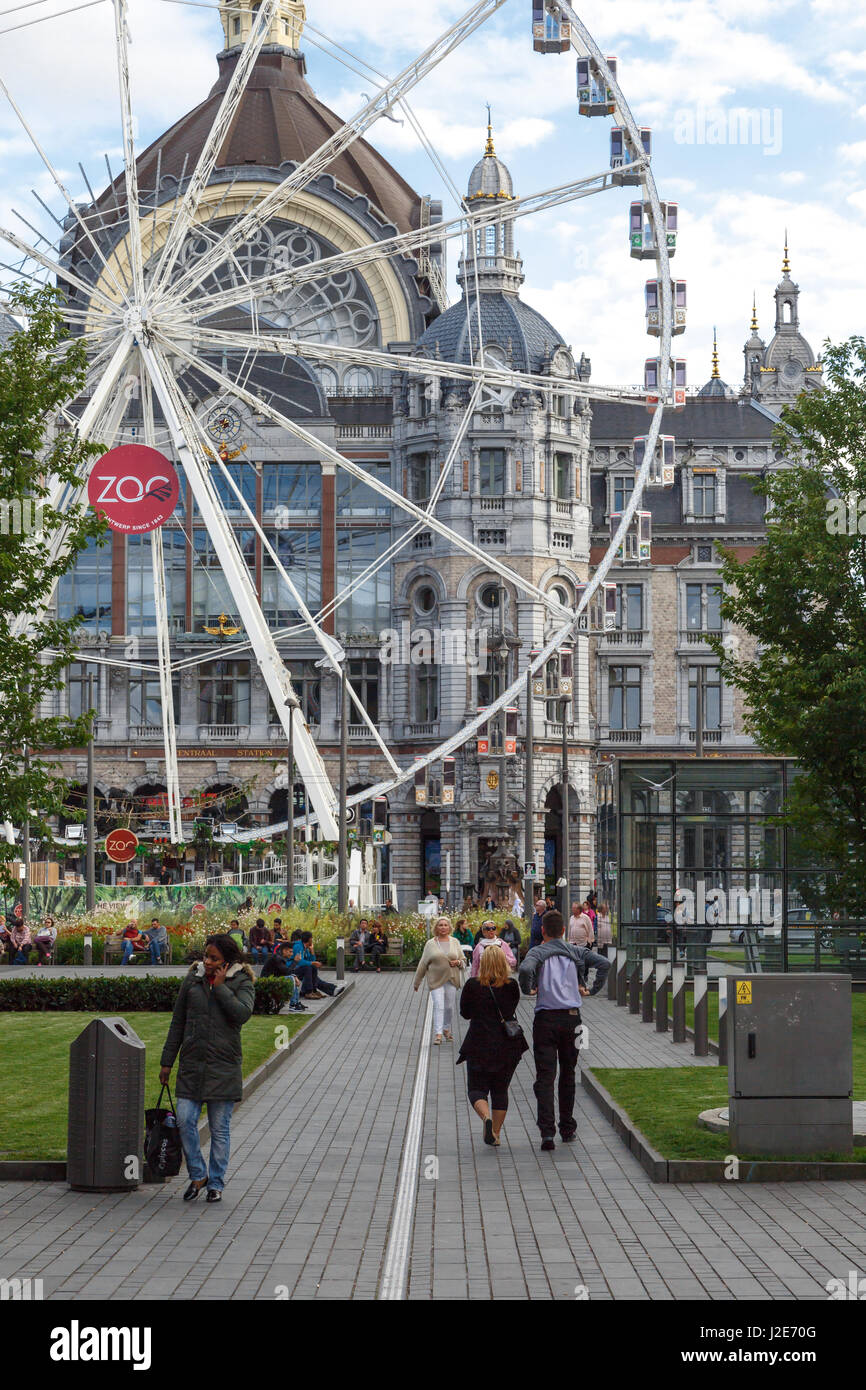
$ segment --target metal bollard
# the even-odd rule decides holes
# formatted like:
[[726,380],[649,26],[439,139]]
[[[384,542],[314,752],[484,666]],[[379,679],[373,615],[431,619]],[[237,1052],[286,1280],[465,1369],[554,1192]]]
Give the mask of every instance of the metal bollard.
[[640,963],[636,960],[629,978],[628,1001],[629,1013],[636,1016],[640,1011],[640,992],[641,988],[640,969]]
[[616,1000],[616,981],[619,952],[619,948],[613,948],[611,969],[609,970],[607,980],[607,996],[609,1000]]
[[672,969],[672,989],[673,1043],[682,1043],[686,1042],[686,967],[682,964],[673,964]]
[[718,1064],[726,1067],[728,1060],[727,1013],[727,977],[720,975],[718,983]]
[[345,970],[345,942],[344,938],[336,938],[336,978],[338,982],[344,980]]
[[657,961],[655,968],[655,1020],[657,1032],[667,1032],[669,1025],[668,1016],[669,974],[670,964],[668,960]]
[[618,1007],[623,1007],[627,1004],[628,962],[628,949],[622,949],[618,954],[618,958],[616,966],[616,1003]]
[[694,1056],[708,1057],[708,1006],[707,975],[706,968],[696,967],[694,977]]
[[649,1023],[653,1022],[654,1012],[653,971],[654,964],[652,955],[642,957],[641,969],[642,975],[641,998],[642,1009],[641,1014],[642,1022]]
[[84,966],[88,967],[92,966],[92,935],[88,933],[84,935],[83,946],[83,962]]

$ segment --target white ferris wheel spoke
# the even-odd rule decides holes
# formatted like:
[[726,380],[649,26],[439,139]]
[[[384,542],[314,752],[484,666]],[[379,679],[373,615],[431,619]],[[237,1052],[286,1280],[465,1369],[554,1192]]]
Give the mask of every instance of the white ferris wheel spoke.
[[[95,250],[105,269],[124,301],[126,296],[109,263],[92,235],[77,205],[41,145],[39,141],[2,78],[0,78],[0,91],[5,96],[21,125],[31,142],[37,154],[81,229]],[[58,272],[56,264],[53,269]],[[107,302],[112,302],[106,297]]]
[[185,237],[195,221],[203,191],[207,185],[248,83],[249,78],[265,40],[279,0],[263,0],[258,10],[249,36],[235,67],[215,118],[173,222],[148,294],[148,300],[153,299],[170,277]]
[[269,416],[316,452],[318,457],[328,460],[375,491],[428,528],[448,539],[458,549],[472,557],[548,607],[560,607],[550,596],[489,553],[471,543],[433,516],[367,472],[359,465],[330,447],[321,439],[253,393],[235,383],[206,360],[193,354],[180,342],[173,343],[165,342],[165,350],[182,358],[237,399],[245,402],[258,412]]
[[116,319],[118,305],[102,292],[88,284],[73,273],[22,239],[15,233],[0,225],[0,238],[14,247],[62,281],[79,289],[93,299],[97,300],[100,307]]
[[218,266],[270,218],[282,212],[291,194],[302,191],[377,120],[406,95],[431,71],[503,5],[507,0],[479,0],[452,26],[362,108],[315,152],[263,198],[253,210],[237,219],[226,232],[218,248],[203,257],[199,264],[182,275],[171,288],[170,298],[180,297],[201,278]]
[[[207,300],[209,314],[246,303],[251,292],[257,297],[278,292],[346,270],[355,270],[379,260],[409,254],[445,240],[456,239],[502,220],[502,207],[472,212],[328,256],[304,266],[277,271],[250,281],[248,285],[217,289]],[[610,169],[537,193],[514,198],[508,202],[508,217],[515,218],[536,214],[614,188]],[[196,304],[195,293],[207,275],[214,273],[215,266],[208,266],[197,281],[194,274],[202,268],[200,262],[188,270],[193,282],[187,286],[179,280],[170,288],[185,305]],[[645,160],[636,160],[633,167],[643,169],[648,167]],[[257,215],[263,204],[258,203],[250,215]]]
[[128,223],[128,240],[132,281],[132,295],[134,303],[140,308],[143,301],[144,278],[138,182],[134,138],[134,123],[130,82],[128,45],[129,41],[127,0],[113,0],[118,78],[124,159],[124,177],[126,197],[126,215]]
[[[293,694],[289,675],[260,607],[253,582],[230,521],[226,515],[212,481],[209,462],[196,440],[196,421],[179,389],[163,352],[152,339],[140,344],[141,355],[166,419],[177,454],[237,605],[240,618],[251,638],[256,657],[279,719],[288,735],[289,719],[294,719],[295,756],[311,800],[327,835],[333,839],[337,833],[337,800],[320,755],[296,706],[287,705]],[[177,344],[167,344],[169,353],[184,355]]]

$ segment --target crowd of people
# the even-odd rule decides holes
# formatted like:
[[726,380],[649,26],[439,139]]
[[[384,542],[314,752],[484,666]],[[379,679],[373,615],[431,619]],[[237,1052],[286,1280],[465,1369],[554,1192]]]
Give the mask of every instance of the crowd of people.
[[[470,1021],[457,1057],[457,1064],[466,1063],[468,1098],[483,1124],[484,1143],[497,1147],[508,1107],[510,1081],[529,1044],[515,1015],[521,993],[535,997],[532,1044],[536,1076],[534,1087],[542,1151],[554,1150],[557,1125],[562,1142],[573,1141],[577,1128],[574,1117],[575,1081],[582,1000],[602,991],[609,970],[610,918],[605,905],[597,907],[594,893],[573,904],[566,938],[564,919],[548,899],[537,900],[528,951],[520,962],[521,935],[510,919],[499,932],[492,920],[484,920],[474,938],[463,916],[453,924],[446,914],[438,918],[415,971],[414,990],[426,982],[432,1003],[434,1047],[453,1040],[452,1025],[460,992],[460,1016]],[[589,987],[589,971],[594,971],[594,982]]]
[[24,918],[8,920],[0,915],[0,964],[4,961],[10,965],[28,965],[31,951],[36,950],[38,957],[38,965],[43,966],[51,963],[58,931],[51,915],[45,917],[41,924],[34,930]]

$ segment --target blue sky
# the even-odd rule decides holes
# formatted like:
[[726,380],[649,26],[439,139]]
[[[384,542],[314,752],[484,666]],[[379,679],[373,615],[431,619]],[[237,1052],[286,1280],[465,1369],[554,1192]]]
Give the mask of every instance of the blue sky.
[[[689,384],[701,384],[709,376],[712,329],[718,327],[722,376],[739,386],[754,288],[762,336],[772,336],[773,289],[780,276],[784,229],[788,227],[792,273],[801,287],[801,326],[814,347],[866,330],[866,290],[861,243],[866,231],[866,7],[858,0],[594,0],[577,10],[604,51],[618,55],[621,86],[638,123],[653,127],[653,166],[660,193],[680,202],[680,237],[673,269],[689,285],[689,328],[676,344],[689,361]],[[532,53],[529,0],[509,0],[495,17],[416,88],[411,104],[459,188],[483,149],[487,100],[493,107],[497,150],[512,170],[516,192],[526,194],[606,168],[608,120],[583,120],[576,112],[574,55],[543,56]],[[627,216],[632,190],[623,188],[518,223],[517,241],[526,261],[525,299],[548,316],[575,350],[590,355],[596,381],[637,383],[651,346],[643,325],[643,283],[653,269],[628,255]],[[96,188],[104,184],[105,150],[117,168],[119,144],[111,10],[107,3],[1,37],[0,73],[76,196],[84,191],[76,163],[81,158]],[[216,11],[155,0],[131,0],[132,66],[140,145],[148,143],[205,95],[214,79],[221,32]],[[400,0],[308,0],[309,21],[385,73],[395,73],[468,8],[468,0],[440,0],[411,6]],[[0,114],[0,216],[8,226],[11,205],[42,227],[47,222],[29,192],[33,187],[59,212],[52,184],[6,104]],[[438,175],[408,129],[381,119],[367,135],[418,191],[448,198]],[[344,116],[352,115],[371,86],[307,43],[308,76],[321,98]],[[710,143],[738,107],[749,111],[758,137],[745,143]],[[2,28],[34,16],[29,10],[6,15]]]

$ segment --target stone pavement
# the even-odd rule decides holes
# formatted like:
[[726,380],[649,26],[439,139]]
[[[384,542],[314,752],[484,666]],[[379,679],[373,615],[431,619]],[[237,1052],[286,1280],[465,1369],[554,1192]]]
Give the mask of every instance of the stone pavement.
[[[409,974],[358,977],[356,988],[309,1041],[235,1114],[229,1184],[220,1207],[181,1203],[185,1179],[116,1196],[72,1193],[60,1184],[0,1184],[0,1276],[42,1277],[47,1299],[222,1298],[375,1299],[391,1224],[426,1004],[426,990],[414,995]],[[654,1185],[579,1087],[579,1141],[541,1155],[534,1120],[531,1053],[518,1068],[501,1149],[488,1148],[466,1098],[464,1069],[452,1065],[459,1041],[431,1049],[406,1288],[408,1299],[572,1299],[582,1285],[593,1299],[826,1300],[825,1281],[866,1269],[866,1183]],[[675,1045],[600,995],[585,1007],[592,1065],[693,1065],[690,1045]],[[524,1027],[531,1026],[531,1002],[522,1001]]]

